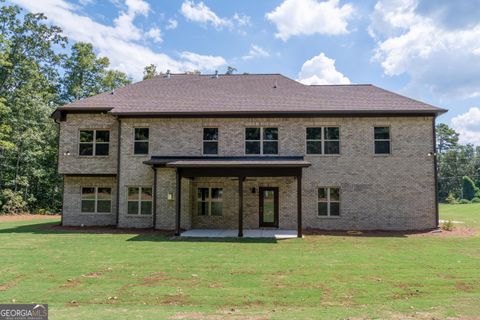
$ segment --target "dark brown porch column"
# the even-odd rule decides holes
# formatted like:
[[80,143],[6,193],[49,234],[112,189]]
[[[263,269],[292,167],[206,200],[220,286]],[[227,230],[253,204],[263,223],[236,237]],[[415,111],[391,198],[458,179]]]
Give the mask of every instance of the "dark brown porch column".
[[181,209],[181,174],[180,169],[177,168],[176,171],[176,199],[176,203],[175,230],[175,236],[180,236],[180,229]]
[[243,183],[245,178],[243,177],[239,177],[239,184],[238,188],[239,196],[239,205],[238,210],[239,214],[238,229],[238,237],[243,237]]
[[297,177],[297,237],[301,238],[302,236],[302,174],[300,171],[300,173]]

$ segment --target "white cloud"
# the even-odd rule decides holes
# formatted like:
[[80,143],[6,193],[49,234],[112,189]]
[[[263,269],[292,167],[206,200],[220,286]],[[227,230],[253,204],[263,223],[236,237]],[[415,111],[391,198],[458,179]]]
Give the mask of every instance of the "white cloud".
[[170,19],[169,18],[168,23],[166,27],[167,30],[172,30],[177,28],[178,24],[177,20],[173,19]]
[[211,23],[215,28],[230,27],[231,23],[229,20],[218,17],[211,9],[202,2],[195,4],[194,1],[187,0],[182,3],[181,9],[181,13],[190,21],[197,22],[204,24]]
[[339,0],[330,0],[322,2],[315,0],[284,0],[284,2],[272,11],[266,14],[266,18],[276,25],[277,30],[276,37],[286,41],[292,36],[319,34],[334,35],[347,34],[348,21],[352,16],[354,10],[352,4],[339,5]]
[[[393,76],[405,74],[410,77],[409,89],[421,91],[429,91],[438,97],[450,99],[475,97],[480,96],[480,60],[478,56],[480,46],[478,40],[480,36],[480,22],[453,27],[444,23],[438,18],[438,14],[419,12],[417,7],[421,4],[421,0],[381,0],[376,3],[369,30],[370,35],[377,41],[377,46],[374,56],[374,60],[379,61],[386,75]],[[442,10],[439,5],[437,10]]]
[[155,27],[153,28],[152,28],[147,32],[145,33],[146,37],[151,39],[156,43],[161,43],[163,40],[161,36],[161,31],[159,28]]
[[173,72],[189,71],[193,69],[204,71],[211,71],[225,64],[225,60],[221,57],[207,56],[202,60],[202,55],[180,55],[179,59],[175,59],[166,54],[154,51],[140,42],[144,32],[132,24],[136,14],[148,14],[149,9],[144,5],[145,1],[127,1],[127,12],[121,12],[118,18],[114,20],[114,26],[106,25],[95,21],[88,17],[75,12],[77,7],[63,0],[44,0],[40,1],[18,0],[12,1],[32,12],[44,12],[50,22],[62,28],[65,35],[71,40],[92,43],[98,54],[110,58],[111,67],[125,72],[137,80],[141,79],[144,66],[151,64],[156,64],[161,72],[169,69]]
[[220,66],[225,65],[226,63],[225,59],[221,57],[217,56],[212,56],[202,55],[186,51],[183,51],[180,56],[186,60],[188,60],[183,64],[188,68],[186,69],[190,71],[197,70],[214,70]]
[[182,3],[180,11],[185,18],[190,21],[205,25],[211,24],[215,28],[219,30],[223,28],[227,28],[231,30],[235,27],[237,27],[237,31],[241,34],[245,34],[244,30],[239,30],[240,28],[252,25],[251,24],[249,16],[244,15],[237,13],[234,14],[232,18],[222,18],[220,17],[201,1],[197,3],[194,2],[194,0],[186,0]]
[[320,53],[320,54],[305,62],[302,66],[301,70],[299,74],[298,81],[304,84],[311,85],[339,84],[349,84],[351,81],[340,72],[336,70],[335,65],[335,60],[327,57],[324,53]]
[[452,126],[460,135],[460,142],[465,143],[471,143],[480,146],[480,108],[476,107],[472,107],[465,113],[455,117],[452,120]]
[[254,45],[252,44],[248,54],[242,57],[243,60],[247,60],[252,59],[256,57],[269,57],[270,55],[268,52],[259,46],[258,45]]
[[233,20],[236,21],[239,26],[247,26],[251,25],[251,20],[250,16],[243,15],[236,13],[235,13],[233,17]]

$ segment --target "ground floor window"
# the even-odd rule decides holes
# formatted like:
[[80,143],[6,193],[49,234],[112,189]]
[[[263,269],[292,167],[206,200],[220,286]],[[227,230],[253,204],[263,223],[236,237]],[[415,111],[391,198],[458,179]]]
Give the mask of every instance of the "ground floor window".
[[318,216],[340,216],[340,189],[335,187],[322,187],[318,189]]
[[111,188],[107,187],[82,187],[81,192],[81,212],[86,213],[111,213]]
[[151,187],[128,187],[128,215],[152,215],[152,203],[153,195]]
[[202,216],[208,216],[206,215],[215,216],[222,216],[223,206],[222,200],[223,192],[223,188],[213,188],[203,187],[197,189],[197,215]]

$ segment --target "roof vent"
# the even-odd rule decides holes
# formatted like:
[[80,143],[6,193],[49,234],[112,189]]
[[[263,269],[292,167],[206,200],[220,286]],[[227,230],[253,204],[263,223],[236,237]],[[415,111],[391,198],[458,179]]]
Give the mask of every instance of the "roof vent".
[[277,88],[278,87],[278,83],[276,79],[274,82],[273,88]]
[[113,88],[111,92],[112,96],[115,92],[115,89]]
[[171,76],[170,70],[168,68],[166,75],[167,78],[170,78]]
[[218,70],[215,70],[215,78],[218,78]]

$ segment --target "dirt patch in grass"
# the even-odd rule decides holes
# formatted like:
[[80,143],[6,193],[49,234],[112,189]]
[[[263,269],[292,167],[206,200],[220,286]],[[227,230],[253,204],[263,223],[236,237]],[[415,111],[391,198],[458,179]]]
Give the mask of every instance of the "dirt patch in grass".
[[22,279],[22,276],[19,276],[6,283],[2,284],[0,284],[0,291],[7,291],[7,290],[16,286],[18,282]]
[[210,315],[197,312],[182,313],[178,313],[170,319],[182,320],[186,319],[191,320],[222,320],[226,319],[241,320],[267,320],[271,318],[270,316],[266,315],[246,315],[234,314],[238,311],[234,309],[222,310],[220,314],[212,314]]
[[458,281],[455,284],[455,288],[462,291],[467,292],[472,292],[474,288],[473,286],[464,282]]
[[79,285],[80,283],[81,282],[77,279],[67,279],[67,281],[59,287],[62,288],[73,288]]
[[5,222],[24,221],[37,220],[50,219],[55,218],[59,219],[62,217],[59,215],[42,215],[26,214],[22,214],[20,215],[0,215],[0,222]]
[[329,230],[309,229],[305,230],[304,234],[308,236],[309,235],[332,236],[351,237],[449,237],[453,236],[468,237],[476,235],[476,230],[471,228],[463,227],[456,226],[452,231],[436,230],[405,231],[385,231],[379,230],[359,231],[345,230],[333,231]]

